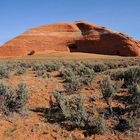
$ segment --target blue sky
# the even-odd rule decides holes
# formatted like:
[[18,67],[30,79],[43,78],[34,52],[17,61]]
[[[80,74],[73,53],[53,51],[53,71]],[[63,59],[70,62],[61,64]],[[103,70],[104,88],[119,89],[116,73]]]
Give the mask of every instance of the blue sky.
[[123,32],[137,39],[140,39],[140,0],[0,0],[0,45],[30,28],[45,24],[65,21],[72,22],[78,20],[83,20],[107,27],[117,31]]

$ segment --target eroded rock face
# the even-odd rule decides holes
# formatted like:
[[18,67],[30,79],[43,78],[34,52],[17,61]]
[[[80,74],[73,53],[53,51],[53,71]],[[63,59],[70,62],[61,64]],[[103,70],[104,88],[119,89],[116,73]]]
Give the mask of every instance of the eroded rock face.
[[99,26],[89,23],[81,21],[77,22],[71,23],[63,23],[51,24],[38,27],[31,29],[24,33],[18,36],[4,44],[0,49],[0,56],[22,56],[38,54],[45,54],[51,52],[57,51],[66,52],[83,52],[90,53],[107,54],[112,55],[133,56],[139,56],[140,54],[140,46],[139,42],[138,42],[124,34],[112,31],[104,27]]

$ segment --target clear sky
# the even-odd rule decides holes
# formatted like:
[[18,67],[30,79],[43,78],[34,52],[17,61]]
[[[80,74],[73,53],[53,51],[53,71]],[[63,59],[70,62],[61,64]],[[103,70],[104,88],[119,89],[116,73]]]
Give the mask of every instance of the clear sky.
[[0,45],[30,28],[45,24],[65,21],[72,22],[78,20],[83,20],[107,27],[117,31],[123,32],[137,39],[140,39],[140,0],[0,0]]

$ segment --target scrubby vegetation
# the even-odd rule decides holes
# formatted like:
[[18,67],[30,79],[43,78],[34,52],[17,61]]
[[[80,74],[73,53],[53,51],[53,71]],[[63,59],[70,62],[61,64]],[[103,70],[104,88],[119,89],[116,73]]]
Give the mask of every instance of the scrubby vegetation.
[[60,72],[59,76],[63,78],[64,82],[64,86],[67,92],[76,92],[80,89],[85,86],[89,86],[90,87],[92,86],[92,82],[94,78],[94,70],[89,68],[90,67],[86,67],[84,64],[76,63],[70,63],[68,64],[64,67],[66,68],[61,71]]
[[48,72],[58,71],[62,65],[62,63],[60,62],[53,62],[51,63],[47,63],[46,62],[45,67]]
[[[28,95],[27,86],[24,84],[17,84],[16,80],[22,81],[27,81],[30,87],[29,91],[34,92],[31,94],[32,98],[31,100],[36,99],[31,108],[29,102],[29,108],[35,112],[39,113],[41,117],[45,116],[45,122],[47,126],[59,124],[58,127],[70,133],[76,130],[83,134],[85,138],[86,137],[94,136],[96,134],[102,135],[115,133],[112,135],[123,134],[127,136],[128,133],[130,135],[139,134],[140,124],[140,67],[140,59],[136,58],[127,59],[111,60],[108,59],[104,60],[94,60],[72,61],[68,60],[58,61],[33,61],[25,62],[21,61],[11,62],[0,62],[0,78],[1,82],[0,87],[0,114],[7,116],[14,113],[22,113],[25,107],[28,100]],[[40,109],[33,108],[34,106],[39,107],[43,107]],[[43,99],[38,100],[42,95]],[[5,84],[6,82],[12,85]],[[36,81],[38,84],[34,85]],[[32,79],[34,80],[32,85]],[[43,101],[47,102],[45,102],[43,106]],[[34,91],[40,89],[36,92]],[[36,98],[36,93],[38,95]]]
[[9,71],[7,67],[5,66],[6,67],[0,66],[0,76],[1,80],[3,78],[9,78]]
[[103,98],[107,100],[111,97],[115,95],[115,93],[117,93],[119,91],[123,84],[123,81],[119,81],[115,82],[110,79],[110,77],[107,77],[107,78],[101,81],[100,84],[101,89],[103,96]]
[[[51,101],[49,113],[49,118],[47,119],[54,119],[59,118],[62,122],[62,120],[66,122],[65,123],[66,127],[69,123],[70,120],[71,122],[70,128],[71,127],[75,128],[76,127],[80,129],[86,130],[87,133],[91,135],[96,133],[98,134],[102,134],[106,133],[106,127],[104,123],[104,119],[102,114],[102,116],[97,112],[95,106],[94,109],[94,113],[93,110],[89,110],[84,104],[84,100],[82,96],[79,94],[69,95],[65,94],[67,93],[59,92],[58,91],[54,93],[54,95],[56,102],[53,102]],[[55,110],[55,118],[53,118],[53,110],[56,109],[57,107],[57,110]],[[57,121],[59,121],[58,119]]]
[[27,104],[28,97],[28,93],[27,89],[26,84],[21,83],[19,84],[18,85],[16,89],[14,89],[10,86],[6,85],[8,84],[1,83],[0,86],[0,112],[4,114],[5,115],[9,115],[11,113],[16,112],[21,113],[21,112],[25,106],[26,102]]
[[18,66],[16,69],[16,75],[21,75],[25,73],[26,73],[26,68],[24,67]]
[[115,82],[110,79],[110,77],[107,77],[107,78],[103,80],[100,82],[100,86],[103,96],[103,98],[107,101],[107,105],[108,103],[110,110],[111,115],[113,111],[112,108],[112,99],[114,95],[115,97],[115,94],[119,91],[120,91],[121,86],[122,88],[123,82],[124,81],[115,81]]

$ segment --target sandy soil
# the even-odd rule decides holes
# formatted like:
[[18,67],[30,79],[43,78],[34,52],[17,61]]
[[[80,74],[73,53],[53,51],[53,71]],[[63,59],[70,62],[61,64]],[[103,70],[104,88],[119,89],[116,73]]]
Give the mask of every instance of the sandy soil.
[[[16,114],[12,116],[5,118],[4,119],[1,115],[0,118],[0,140],[66,140],[94,140],[92,139],[99,140],[138,140],[138,137],[133,137],[126,136],[118,132],[112,132],[112,134],[108,134],[104,136],[98,135],[88,137],[84,137],[83,131],[81,130],[76,129],[70,132],[56,124],[57,123],[52,124],[48,123],[45,117],[45,112],[46,110],[49,106],[49,102],[50,96],[54,90],[63,88],[62,81],[59,77],[57,77],[58,72],[55,72],[51,73],[51,78],[49,78],[35,77],[35,72],[30,69],[24,74],[19,76],[15,75],[11,75],[9,79],[7,79],[1,80],[15,87],[18,83],[23,82],[27,84],[29,92],[30,98],[27,105],[28,111],[22,116],[20,116]],[[63,54],[51,53],[53,54],[49,54],[46,56],[35,56],[20,58],[16,58],[16,60],[22,60],[20,59],[26,60],[30,59],[32,60],[36,59],[40,60],[62,60],[69,59],[67,60],[80,59],[88,59],[95,58],[99,59],[110,58],[116,59],[117,58],[121,58],[123,57],[91,54],[71,53],[73,54],[61,53]],[[99,88],[97,83],[100,79],[102,77],[98,77],[95,82],[94,85],[94,94],[100,93],[99,92]],[[87,89],[82,89],[82,93],[90,96],[93,91]],[[101,108],[106,106],[105,102],[99,100],[98,102],[97,100],[97,105]],[[114,102],[113,106],[117,106],[122,105],[117,102]],[[15,58],[9,59],[9,58],[5,60],[15,60]]]

